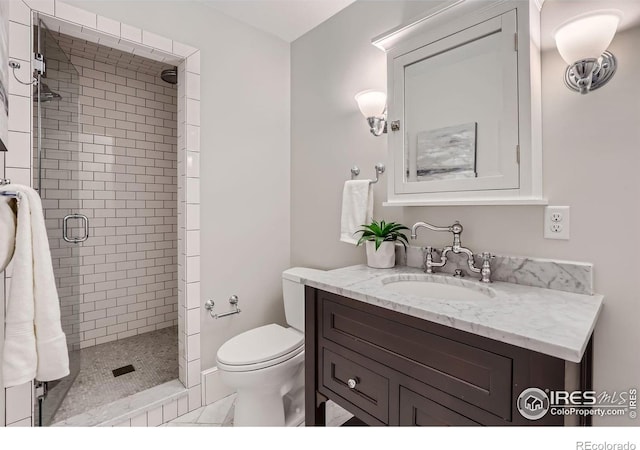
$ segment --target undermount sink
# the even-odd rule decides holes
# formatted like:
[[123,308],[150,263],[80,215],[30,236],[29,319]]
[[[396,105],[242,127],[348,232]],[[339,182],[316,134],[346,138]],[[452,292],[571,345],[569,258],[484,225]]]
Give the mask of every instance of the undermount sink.
[[481,286],[469,281],[425,275],[421,277],[415,276],[408,279],[396,276],[388,277],[382,280],[383,285],[385,290],[392,291],[398,293],[433,299],[467,301],[481,301],[491,299],[495,294],[492,289],[485,286]]

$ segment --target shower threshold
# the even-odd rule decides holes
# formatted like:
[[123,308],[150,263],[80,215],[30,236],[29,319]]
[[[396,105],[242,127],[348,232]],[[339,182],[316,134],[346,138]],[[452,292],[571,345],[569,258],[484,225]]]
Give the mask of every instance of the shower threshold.
[[187,412],[188,391],[180,381],[176,379],[132,395],[82,413],[53,424],[54,427],[139,426],[157,426]]

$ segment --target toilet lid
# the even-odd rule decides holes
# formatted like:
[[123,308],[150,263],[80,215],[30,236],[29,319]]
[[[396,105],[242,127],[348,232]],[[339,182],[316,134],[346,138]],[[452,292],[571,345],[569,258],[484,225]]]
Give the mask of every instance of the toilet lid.
[[285,328],[276,324],[271,324],[253,329],[240,334],[230,339],[220,347],[217,353],[217,360],[225,364],[232,365],[246,365],[255,364],[271,360],[287,354],[301,347],[304,342],[304,336],[299,332],[290,328]]

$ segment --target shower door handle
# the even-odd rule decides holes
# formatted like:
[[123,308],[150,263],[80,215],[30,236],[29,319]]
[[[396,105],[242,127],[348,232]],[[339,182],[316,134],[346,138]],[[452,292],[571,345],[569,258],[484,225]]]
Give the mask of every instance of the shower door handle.
[[[63,219],[63,239],[67,242],[74,243],[78,243],[83,242],[87,240],[89,236],[89,221],[86,215],[75,213],[66,215]],[[68,219],[79,219],[83,221],[84,227],[84,235],[80,237],[69,237],[68,232]]]

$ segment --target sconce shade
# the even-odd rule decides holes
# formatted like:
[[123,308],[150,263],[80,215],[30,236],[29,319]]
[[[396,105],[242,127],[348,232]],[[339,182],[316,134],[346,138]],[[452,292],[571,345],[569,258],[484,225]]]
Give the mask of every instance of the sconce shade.
[[361,112],[365,118],[376,117],[382,117],[386,107],[386,94],[382,92],[373,90],[366,90],[355,95],[355,99]]
[[560,26],[556,31],[554,36],[559,53],[568,65],[572,65],[579,61],[599,58],[608,48],[614,37],[621,19],[621,14],[617,11],[596,11],[591,13],[574,18]]

